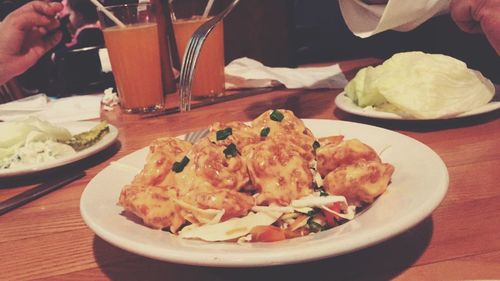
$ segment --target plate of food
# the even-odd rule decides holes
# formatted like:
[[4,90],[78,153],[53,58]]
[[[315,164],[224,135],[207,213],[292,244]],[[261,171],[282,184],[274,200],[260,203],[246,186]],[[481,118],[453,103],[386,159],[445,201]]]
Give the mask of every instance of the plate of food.
[[358,250],[388,239],[414,226],[432,213],[446,195],[449,180],[447,169],[440,157],[428,147],[414,139],[392,131],[368,125],[334,120],[298,119],[291,111],[280,109],[265,112],[251,122],[214,123],[209,129],[207,135],[193,143],[186,141],[183,136],[155,139],[150,146],[134,152],[112,163],[93,178],[82,193],[80,204],[81,215],[88,226],[101,238],[118,247],[137,254],[164,261],[187,264],[220,267],[253,267],[295,263],[331,257]]
[[338,108],[349,113],[367,117],[384,119],[427,120],[459,118],[482,114],[500,109],[500,102],[495,99],[495,88],[492,82],[483,76],[480,72],[467,68],[467,64],[448,56],[437,54],[428,54],[420,52],[397,53],[379,66],[362,68],[346,86],[343,92],[336,97],[335,103]]
[[43,171],[69,164],[90,156],[110,146],[116,139],[118,135],[118,128],[104,122],[86,121],[68,122],[59,124],[53,124],[47,121],[39,119],[35,117],[29,117],[23,120],[3,122],[0,123],[0,130],[2,133],[0,139],[0,178],[29,174]]
[[360,116],[381,119],[406,120],[425,120],[448,119],[460,118],[478,115],[494,111],[500,109],[500,102],[496,101],[492,101],[468,111],[452,115],[439,117],[440,118],[417,118],[409,116],[402,114],[398,114],[393,112],[380,110],[375,107],[369,105],[364,107],[361,107],[354,102],[345,92],[341,92],[335,99],[335,103],[338,108],[348,113]]

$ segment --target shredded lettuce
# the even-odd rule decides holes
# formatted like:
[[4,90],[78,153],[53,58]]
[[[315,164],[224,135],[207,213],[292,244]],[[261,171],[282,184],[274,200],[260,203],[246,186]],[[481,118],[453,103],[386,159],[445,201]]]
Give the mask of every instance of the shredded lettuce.
[[448,56],[437,54],[428,54],[421,52],[408,52],[396,54],[384,62],[381,66],[362,68],[353,79],[348,83],[345,89],[346,95],[356,104],[361,107],[373,106],[376,110],[391,112],[407,117],[419,119],[429,119],[451,117],[484,105],[491,101],[495,93],[494,85],[479,72],[468,68],[464,62]]
[[39,119],[35,117],[29,117],[20,121],[0,122],[0,169],[16,168],[27,165],[41,163],[70,155],[93,145],[103,138],[110,130],[107,122],[103,121],[90,130],[74,135],[71,134],[66,128],[51,124],[47,121]]
[[71,133],[65,128],[54,125],[46,121],[33,117],[29,117],[22,121],[4,122],[0,122],[0,169],[14,168],[25,165],[45,162],[56,158],[75,153],[74,149],[67,145],[58,142],[65,141],[71,138]]
[[41,141],[49,139],[63,141],[71,138],[71,133],[65,128],[53,125],[47,121],[41,120],[35,117],[29,117],[26,119],[21,121],[5,122],[0,122],[0,149],[9,149],[13,147],[18,147],[27,142],[36,141]]
[[362,107],[371,106],[377,106],[385,104],[387,101],[384,96],[379,93],[373,82],[377,76],[377,68],[370,66],[360,70],[356,75],[355,78],[348,83],[345,90],[348,97],[352,100],[358,105]]

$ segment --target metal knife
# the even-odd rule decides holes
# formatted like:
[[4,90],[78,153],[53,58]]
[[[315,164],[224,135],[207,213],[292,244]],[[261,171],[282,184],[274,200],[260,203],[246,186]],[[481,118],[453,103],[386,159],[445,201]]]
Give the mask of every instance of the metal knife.
[[8,199],[4,201],[0,202],[0,216],[10,211],[27,203],[53,191],[71,182],[84,176],[85,172],[80,170],[79,172],[64,176],[61,178],[56,178],[25,191]]

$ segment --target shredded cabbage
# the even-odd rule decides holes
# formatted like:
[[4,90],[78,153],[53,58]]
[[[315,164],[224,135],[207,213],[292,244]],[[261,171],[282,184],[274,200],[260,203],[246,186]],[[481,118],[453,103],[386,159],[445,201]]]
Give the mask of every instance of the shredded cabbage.
[[29,164],[42,163],[57,158],[75,153],[75,150],[70,146],[58,142],[67,140],[71,138],[71,133],[65,128],[56,126],[46,121],[33,117],[29,117],[23,121],[3,122],[0,123],[0,169],[14,168]]
[[495,93],[494,85],[479,72],[468,68],[464,62],[448,56],[437,54],[428,54],[421,52],[407,52],[396,54],[379,66],[363,68],[357,74],[347,85],[345,89],[346,95],[355,103],[361,107],[373,106],[377,110],[392,112],[407,117],[421,119],[429,119],[451,117],[484,105],[491,101]]
[[62,141],[70,139],[72,135],[66,128],[60,127],[53,125],[47,121],[41,120],[35,117],[29,117],[24,120],[20,121],[4,122],[0,122],[0,148],[6,149],[15,146],[19,146],[25,143],[27,139],[30,141],[37,141],[50,139],[55,140]]

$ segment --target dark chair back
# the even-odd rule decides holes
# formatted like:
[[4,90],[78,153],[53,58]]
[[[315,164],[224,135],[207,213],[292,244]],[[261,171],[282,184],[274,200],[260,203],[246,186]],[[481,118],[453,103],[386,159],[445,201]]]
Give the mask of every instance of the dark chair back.
[[27,93],[24,92],[22,88],[16,80],[15,78],[14,78],[4,84],[0,85],[0,104],[5,103],[19,99],[23,98],[27,96]]
[[99,54],[100,46],[94,46],[71,50],[67,51],[60,55],[56,56],[55,62],[56,66],[56,90],[58,96],[66,96],[74,94],[79,94],[91,92],[97,88],[105,87],[109,82],[104,74],[103,75]]

